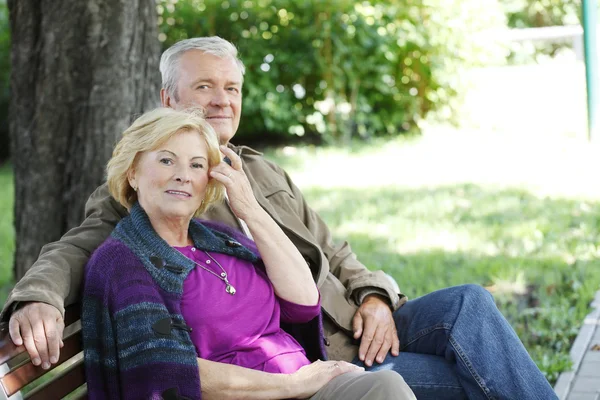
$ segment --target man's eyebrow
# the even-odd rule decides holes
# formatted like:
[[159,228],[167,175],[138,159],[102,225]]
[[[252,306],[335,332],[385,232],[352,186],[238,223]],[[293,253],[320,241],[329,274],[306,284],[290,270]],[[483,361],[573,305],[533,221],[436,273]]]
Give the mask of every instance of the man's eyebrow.
[[[200,78],[193,81],[190,86],[196,86],[197,84],[205,82],[205,83],[209,83],[214,84],[215,82],[213,79],[209,78]],[[228,81],[225,86],[241,86],[241,81]]]

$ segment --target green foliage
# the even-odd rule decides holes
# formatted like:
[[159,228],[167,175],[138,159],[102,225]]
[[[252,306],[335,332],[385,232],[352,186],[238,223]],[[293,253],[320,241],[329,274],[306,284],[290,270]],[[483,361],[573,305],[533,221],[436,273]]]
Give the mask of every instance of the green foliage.
[[[500,0],[507,19],[507,24],[509,28],[534,28],[555,26],[576,25],[580,24],[581,10],[581,0]],[[541,57],[548,56],[555,56],[563,49],[572,45],[568,41],[564,43],[545,43],[543,42],[514,44],[511,49],[511,53],[508,57],[509,62],[513,64],[528,63],[534,62]]]
[[462,88],[458,73],[461,69],[486,62],[489,58],[498,56],[490,47],[476,41],[476,31],[503,24],[503,14],[494,0],[448,0],[359,2],[344,0],[335,1],[259,0],[162,0],[158,6],[161,37],[166,47],[187,37],[218,35],[236,44],[247,67],[244,94],[244,115],[238,136],[259,135],[269,132],[303,135],[307,133],[322,135],[324,139],[337,141],[355,136],[364,137],[396,134],[410,130],[430,112],[443,110],[448,118],[456,105],[457,95]]
[[507,25],[511,28],[524,28],[537,27],[558,26],[579,24],[581,9],[581,0],[500,0],[505,11],[507,19]]
[[4,304],[9,289],[12,285],[13,277],[13,257],[15,245],[15,233],[13,223],[14,187],[13,180],[13,173],[10,165],[0,166],[0,304]]

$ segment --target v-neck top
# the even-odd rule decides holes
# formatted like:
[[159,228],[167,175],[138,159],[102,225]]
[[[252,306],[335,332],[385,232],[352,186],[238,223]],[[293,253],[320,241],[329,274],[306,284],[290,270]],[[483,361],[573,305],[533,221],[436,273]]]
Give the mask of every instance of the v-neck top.
[[[237,365],[242,367],[274,373],[293,373],[301,367],[310,363],[303,348],[295,339],[281,328],[280,322],[293,323],[306,323],[320,314],[320,300],[315,306],[306,306],[293,303],[280,298],[276,295],[265,271],[257,268],[250,262],[220,253],[209,253],[223,268],[231,285],[237,290],[234,296],[226,292],[226,283],[218,277],[197,266],[192,270],[184,281],[181,311],[187,325],[193,329],[190,335],[199,357],[207,360]],[[224,271],[205,253],[191,246],[174,248],[187,257],[218,275]]]

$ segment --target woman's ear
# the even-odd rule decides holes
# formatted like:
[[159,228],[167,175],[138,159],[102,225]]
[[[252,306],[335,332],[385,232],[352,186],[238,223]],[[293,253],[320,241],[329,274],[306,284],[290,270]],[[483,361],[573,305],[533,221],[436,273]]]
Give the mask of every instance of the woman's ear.
[[127,173],[127,177],[129,184],[134,190],[135,191],[137,191],[138,187],[135,175],[135,171],[132,167]]

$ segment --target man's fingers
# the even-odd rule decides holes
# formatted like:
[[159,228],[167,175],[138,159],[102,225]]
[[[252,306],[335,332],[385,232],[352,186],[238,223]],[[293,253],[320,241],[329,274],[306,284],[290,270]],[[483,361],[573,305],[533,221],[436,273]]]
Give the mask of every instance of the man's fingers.
[[375,357],[375,361],[378,363],[382,363],[385,359],[392,346],[393,341],[392,336],[394,332],[392,329],[388,329],[384,336],[383,343],[377,353]]
[[38,366],[42,363],[36,346],[34,342],[33,333],[29,324],[24,324],[20,326],[21,330],[21,334],[23,339],[23,343],[34,365]]
[[10,318],[9,323],[9,333],[12,340],[15,345],[19,346],[23,344],[23,340],[21,336],[21,331],[19,321],[15,318]]
[[370,348],[375,337],[377,326],[371,321],[366,321],[364,325],[362,336],[359,349],[359,359],[364,362],[368,366],[372,365],[368,363],[367,353]]
[[398,336],[398,333],[396,329],[393,329],[392,334],[392,347],[391,352],[393,356],[398,356],[400,351],[400,344]]
[[[378,326],[365,356],[365,364],[370,367],[373,363],[380,350],[384,345],[385,341],[385,330],[382,326]],[[390,342],[386,350],[386,354],[391,344]]]
[[352,322],[353,326],[354,335],[354,339],[357,339],[361,337],[363,329],[363,320],[361,315],[357,312],[354,317]]
[[55,320],[49,321],[44,321],[44,325],[48,348],[48,360],[52,365],[58,361],[60,350],[60,337],[58,331],[58,327]]
[[33,326],[33,340],[40,358],[41,362],[42,368],[47,369],[49,365],[48,346],[44,324],[41,320],[37,320]]

